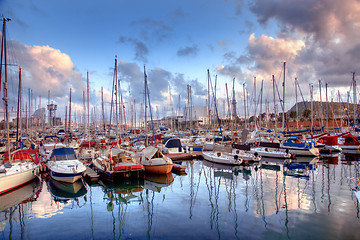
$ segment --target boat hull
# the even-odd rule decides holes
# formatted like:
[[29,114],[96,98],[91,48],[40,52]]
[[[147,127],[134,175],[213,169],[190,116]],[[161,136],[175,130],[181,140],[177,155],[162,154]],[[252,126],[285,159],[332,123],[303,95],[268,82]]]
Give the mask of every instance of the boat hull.
[[292,154],[295,154],[297,156],[320,156],[319,149],[315,148],[303,149],[305,148],[288,147],[284,147],[281,149],[290,150],[288,151]]
[[144,165],[145,171],[146,172],[157,174],[166,174],[170,173],[173,167],[173,164],[164,164],[162,165],[147,165],[149,166]]
[[118,180],[125,179],[129,179],[144,178],[144,168],[138,169],[139,168],[133,169],[129,166],[127,169],[115,171],[111,170],[100,164],[99,165],[96,161],[94,162],[93,162],[91,166],[96,173],[98,174],[100,178],[105,179],[112,182]]
[[40,167],[36,166],[34,167],[29,169],[15,174],[7,175],[1,175],[0,180],[0,195],[11,191],[31,181],[36,178],[39,172],[39,168]]
[[50,170],[50,176],[55,180],[68,183],[73,183],[80,179],[82,177],[83,173],[84,172],[75,173],[73,174],[69,174],[61,173],[53,171]]
[[235,159],[234,157],[230,155],[220,154],[217,152],[203,152],[202,155],[205,160],[210,161],[216,163],[230,165],[241,165],[243,161],[240,159]]

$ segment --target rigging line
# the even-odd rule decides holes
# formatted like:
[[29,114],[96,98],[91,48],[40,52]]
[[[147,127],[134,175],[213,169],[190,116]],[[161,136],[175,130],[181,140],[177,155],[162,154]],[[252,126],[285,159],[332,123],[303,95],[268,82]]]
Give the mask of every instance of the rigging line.
[[[280,101],[280,105],[283,112],[285,111],[284,108],[283,104],[283,100],[281,99],[280,95],[276,81],[275,79],[275,85],[278,95]],[[287,121],[287,114],[285,114],[285,124],[288,131],[289,131],[289,129]]]
[[148,84],[146,84],[147,91],[148,97],[149,107],[151,120],[153,135],[153,140],[154,142],[153,141],[154,145],[156,141],[155,138],[154,124],[153,122],[152,111],[150,99],[149,92]]
[[[223,134],[222,132],[220,120],[218,114],[217,106],[216,104],[216,100],[214,102],[216,113],[216,115],[218,122],[220,130],[221,136],[223,139]],[[209,73],[209,68],[208,70],[208,74],[209,78],[212,91],[213,95],[213,99],[217,99],[215,97],[215,96],[212,84],[211,77]]]
[[340,92],[341,91],[338,91],[338,95],[341,102],[344,108],[345,110],[346,108],[346,112],[348,119],[349,122],[350,120],[349,112],[347,111],[349,111],[345,105],[341,97]]
[[303,95],[298,81],[296,80],[295,80],[299,89],[300,93],[304,103],[304,108],[305,106],[306,111],[308,111],[308,109]]

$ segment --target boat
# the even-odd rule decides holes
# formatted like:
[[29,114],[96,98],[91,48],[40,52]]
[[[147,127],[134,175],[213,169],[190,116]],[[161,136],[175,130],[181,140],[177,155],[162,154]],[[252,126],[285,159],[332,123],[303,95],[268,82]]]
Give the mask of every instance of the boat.
[[110,181],[114,181],[118,179],[137,178],[143,178],[145,169],[141,164],[137,163],[135,158],[132,155],[134,154],[131,152],[123,149],[117,148],[112,148],[107,152],[102,155],[96,155],[92,162],[91,167],[99,174],[100,178]]
[[268,158],[285,159],[289,159],[294,157],[290,152],[289,154],[289,150],[277,150],[264,147],[259,147],[257,148],[252,148],[251,152],[256,155],[258,155],[262,157]]
[[[39,171],[39,164],[38,159],[34,159],[32,155],[24,152],[19,152],[22,150],[13,151],[11,154],[10,137],[9,121],[9,117],[8,100],[9,102],[8,93],[7,66],[7,57],[6,40],[6,22],[11,20],[7,18],[3,18],[2,42],[1,53],[1,64],[4,58],[5,62],[4,67],[4,97],[3,97],[5,109],[6,137],[6,143],[7,159],[5,153],[3,156],[3,161],[0,161],[0,194],[4,194],[17,188],[34,179],[38,175]],[[4,66],[1,65],[0,76],[0,80],[2,80],[2,67]],[[19,70],[19,76],[21,76],[21,70]]]
[[339,147],[341,148],[343,153],[356,154],[360,154],[360,143],[357,137],[349,133],[340,137],[339,136],[338,142],[339,140]]
[[170,158],[163,155],[160,151],[160,150],[152,146],[149,146],[139,152],[134,154],[134,156],[137,162],[144,166],[146,172],[157,174],[166,174],[170,173],[173,167],[173,163],[171,159]]
[[235,156],[227,154],[223,152],[215,151],[203,151],[202,154],[203,158],[208,161],[221,164],[234,165],[241,165],[243,162],[243,160],[236,155]]
[[186,166],[181,164],[182,163],[173,163],[173,165],[172,172],[173,172],[179,175],[180,173],[180,175],[183,174],[185,175],[186,173]]
[[301,141],[297,138],[289,138],[280,144],[280,148],[283,149],[288,150],[291,154],[295,154],[297,156],[319,156],[319,149],[315,147],[315,142],[313,141]]
[[179,138],[168,138],[163,140],[163,142],[157,146],[159,150],[163,152],[165,155],[166,156],[170,158],[174,161],[175,160],[181,160],[190,159],[194,156],[191,155],[191,152],[186,152],[183,148],[181,142]]
[[80,179],[85,172],[86,168],[83,163],[78,160],[75,152],[73,148],[67,148],[56,148],[52,150],[50,156],[46,162],[46,167],[48,168],[51,177],[58,181],[73,183]]
[[21,150],[16,150],[10,153],[10,161],[8,153],[3,155],[3,163],[0,167],[0,195],[11,191],[31,181],[37,177],[39,173],[39,161],[36,154],[33,153],[37,151],[35,150],[32,151],[27,149],[19,149]]
[[46,155],[50,155],[51,151],[56,148],[63,148],[67,146],[65,144],[61,142],[61,140],[58,136],[52,135],[48,135],[50,136],[46,136],[42,139],[44,140],[40,142],[40,154],[45,156]]
[[41,189],[41,186],[39,178],[35,178],[35,179],[10,192],[7,193],[0,196],[0,212],[6,211],[8,209],[18,204],[27,202],[37,198]]
[[320,154],[329,154],[340,153],[342,150],[338,143],[338,136],[323,136],[319,138],[318,142],[325,145],[319,150]]
[[252,152],[256,155],[267,158],[286,159],[294,158],[294,155],[288,152],[290,151],[288,150],[273,149],[264,147],[259,147],[257,148],[252,148],[251,152]]

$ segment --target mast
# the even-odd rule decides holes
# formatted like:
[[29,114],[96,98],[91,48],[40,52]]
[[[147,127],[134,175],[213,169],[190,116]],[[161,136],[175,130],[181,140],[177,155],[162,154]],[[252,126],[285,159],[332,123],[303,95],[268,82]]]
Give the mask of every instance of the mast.
[[285,130],[285,81],[286,77],[285,79],[286,62],[284,60],[283,71],[284,71],[283,78],[283,109],[282,124],[282,128],[284,132]]
[[232,116],[234,120],[235,118],[235,129],[237,124],[237,119],[236,104],[235,90],[234,85],[235,87],[235,78],[233,78],[233,92],[232,107]]
[[105,133],[105,120],[104,105],[104,100],[103,91],[103,87],[101,87],[101,93],[102,107],[102,113],[103,127]]
[[355,129],[356,123],[356,108],[357,104],[356,91],[356,87],[355,72],[353,72],[353,76],[352,80],[353,84],[353,99],[354,105],[353,103],[354,113],[354,123],[353,125]]
[[207,106],[207,110],[209,122],[209,129],[211,126],[211,115],[210,100],[210,77],[209,70],[207,70],[208,76],[208,97],[207,102],[208,102]]
[[257,111],[256,96],[256,77],[254,77],[254,130],[258,129],[257,128],[256,113],[257,115],[256,109]]
[[274,75],[272,75],[273,89],[273,94],[274,108],[275,124],[274,122],[275,127],[274,125],[275,138],[277,135],[277,118],[276,105],[276,101],[275,86],[275,80]]
[[[8,113],[9,115],[8,108],[8,91],[7,72],[7,54],[6,35],[6,22],[12,20],[8,18],[3,18],[3,25],[2,40],[1,59],[1,64],[4,56],[4,71],[5,69],[4,75],[5,79],[4,86],[4,95],[3,99],[5,104],[5,112],[6,126],[7,146],[7,150],[9,158],[9,162],[11,162],[10,147],[9,128],[9,118]],[[2,72],[0,72],[0,81],[2,78]],[[2,70],[2,64],[0,67]]]
[[296,123],[297,129],[299,128],[298,109],[298,102],[297,87],[297,78],[295,78],[295,90],[296,106]]
[[311,107],[311,134],[313,134],[313,86],[311,83],[310,87],[310,91]]
[[225,83],[226,91],[227,103],[228,107],[228,111],[227,115],[229,122],[229,126],[231,122],[231,116],[230,103],[228,94],[228,90],[227,83]]
[[244,126],[245,124],[245,129],[247,129],[247,118],[246,103],[246,98],[245,87],[245,83],[243,83],[243,89],[244,103],[244,109],[245,119]]
[[87,129],[90,133],[90,115],[89,100],[89,72],[87,72],[87,116],[86,131]]
[[72,98],[71,100],[72,96],[72,90],[70,87],[70,97],[69,101],[70,99],[69,108],[69,120],[68,131],[71,136],[71,108]]
[[264,81],[263,79],[261,84],[260,99],[260,105],[259,120],[259,127],[261,127],[262,119],[262,113],[263,97],[263,85]]
[[144,64],[144,89],[145,93],[144,98],[144,110],[145,108],[144,114],[145,112],[144,119],[145,119],[144,122],[144,127],[146,135],[145,142],[145,147],[149,146],[148,145],[147,127],[147,100],[146,102],[147,98],[147,78],[145,66]]
[[21,67],[19,67],[19,81],[18,94],[18,98],[17,115],[17,127],[16,142],[18,145],[19,141],[19,122],[20,118],[19,120],[21,113]]
[[323,123],[322,108],[322,102],[321,87],[321,80],[319,80],[319,93],[320,101],[319,105],[320,105],[319,111],[321,127],[323,127]]
[[328,83],[325,83],[326,95],[326,106],[325,111],[326,123],[326,127],[328,131],[328,115],[329,111],[328,110],[329,106],[328,97],[328,93],[327,89],[328,87]]
[[117,56],[115,56],[115,60],[114,77],[115,78],[114,80],[115,98],[115,103],[116,125],[116,141],[118,141],[119,131],[119,123],[118,106],[118,87],[117,70]]

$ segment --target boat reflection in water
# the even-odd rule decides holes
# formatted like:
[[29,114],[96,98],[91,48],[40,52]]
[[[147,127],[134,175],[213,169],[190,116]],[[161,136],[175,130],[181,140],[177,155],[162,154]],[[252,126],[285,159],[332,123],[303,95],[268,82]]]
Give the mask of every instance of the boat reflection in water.
[[310,172],[315,170],[316,169],[315,165],[311,164],[301,163],[296,163],[290,162],[292,163],[284,163],[284,166],[283,171],[285,176],[290,176],[298,178],[305,178],[309,179],[310,177]]
[[256,167],[256,165],[237,166],[215,163],[205,160],[204,159],[203,164],[203,165],[213,169],[214,171],[214,177],[220,177],[231,180],[235,178],[234,177],[239,175],[239,173],[242,173],[245,180],[249,179],[251,175],[251,168],[252,166]]
[[340,153],[336,153],[338,154],[332,154],[322,155],[322,161],[325,165],[326,164],[338,165],[339,157],[340,157]]
[[170,185],[174,180],[172,173],[171,172],[167,174],[154,174],[146,173],[145,176],[145,186],[144,184],[145,189],[151,190],[156,192],[160,192],[163,187],[166,187]]
[[[34,180],[12,191],[0,196],[0,232],[4,231],[8,222],[12,225],[13,220],[17,221],[16,220],[21,217],[18,215],[26,210],[27,205],[34,201],[38,198],[41,188],[40,180],[36,177]],[[25,220],[22,215],[22,217],[22,220],[25,224]],[[10,234],[11,234],[12,229],[11,227]]]
[[[325,159],[311,166],[307,163],[290,163],[284,166],[284,161],[263,159],[261,165],[239,166],[227,166],[199,160],[183,161],[187,168],[187,175],[146,175],[144,179],[137,179],[116,183],[101,182],[97,185],[87,186],[87,193],[77,201],[86,201],[81,207],[71,207],[70,203],[54,202],[50,192],[45,186],[36,201],[29,204],[19,204],[6,212],[6,224],[0,232],[0,239],[4,239],[11,235],[11,239],[74,239],[80,237],[86,239],[168,239],[176,238],[187,239],[313,239],[360,239],[359,225],[360,213],[356,192],[353,190],[360,175],[359,161],[337,161],[335,157]],[[291,174],[289,170],[296,170],[297,174]],[[1,203],[4,198],[0,198]]]
[[80,179],[74,183],[70,183],[57,181],[51,178],[49,178],[47,182],[47,186],[49,191],[53,198],[55,202],[66,202],[70,200],[76,200],[81,197],[85,195],[87,192],[87,190],[84,183],[82,179]]
[[143,191],[144,189],[144,179],[141,178],[133,179],[130,178],[120,182],[112,182],[104,180],[105,181],[99,181],[99,184],[103,187],[103,191],[106,195],[105,199],[109,200],[108,201],[108,206],[107,208],[110,212],[113,208],[114,206],[112,201],[116,201],[118,204],[122,202],[127,204],[128,203],[133,199],[138,198],[135,194]]
[[348,162],[354,161],[358,161],[360,157],[360,155],[356,154],[347,153],[344,153],[340,154],[340,157],[341,161],[350,161]]

